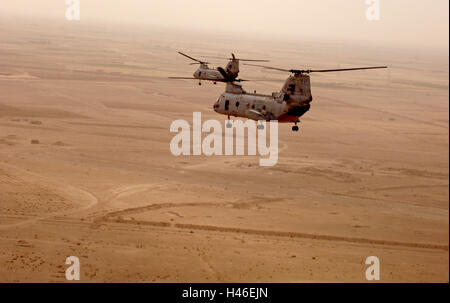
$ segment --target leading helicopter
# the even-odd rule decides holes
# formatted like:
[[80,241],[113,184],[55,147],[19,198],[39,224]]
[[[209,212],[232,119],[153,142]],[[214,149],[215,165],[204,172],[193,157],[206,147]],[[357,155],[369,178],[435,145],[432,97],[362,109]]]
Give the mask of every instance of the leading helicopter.
[[[270,95],[252,93],[248,93],[243,89],[241,85],[234,82],[227,82],[225,91],[218,99],[213,106],[215,112],[220,114],[227,115],[229,120],[230,116],[246,118],[257,121],[267,121],[276,120],[281,123],[294,123],[292,130],[296,132],[299,131],[298,123],[300,122],[299,118],[309,111],[313,98],[311,93],[310,78],[310,73],[321,73],[363,70],[387,68],[387,66],[363,67],[336,69],[310,70],[285,69],[260,65],[246,64],[247,65],[256,66],[268,69],[281,71],[291,73],[285,82],[280,92],[275,92]],[[258,125],[259,129],[263,125]],[[231,127],[230,123],[227,127]]]
[[229,61],[225,68],[219,67],[215,68],[215,69],[208,66],[209,62],[199,60],[181,52],[177,52],[181,55],[195,61],[195,63],[191,63],[191,65],[198,64],[200,65],[198,69],[194,72],[193,77],[168,77],[171,79],[190,79],[199,80],[199,85],[202,85],[201,81],[204,80],[211,81],[215,84],[218,82],[223,82],[227,83],[236,82],[242,82],[247,80],[238,79],[239,69],[239,61],[254,62],[270,62],[267,60],[241,59],[237,58],[234,54],[231,54],[231,58],[228,59]]

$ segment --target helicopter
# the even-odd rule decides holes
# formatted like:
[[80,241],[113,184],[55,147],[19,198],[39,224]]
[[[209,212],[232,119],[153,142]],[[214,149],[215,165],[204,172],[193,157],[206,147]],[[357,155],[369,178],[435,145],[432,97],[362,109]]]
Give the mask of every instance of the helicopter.
[[242,82],[247,80],[237,79],[239,72],[239,61],[256,62],[270,62],[267,60],[239,59],[233,54],[231,54],[231,58],[228,58],[229,62],[225,68],[219,67],[215,69],[208,66],[209,62],[199,60],[181,52],[177,52],[181,55],[196,62],[190,65],[199,64],[200,66],[194,73],[192,78],[188,77],[168,77],[171,79],[193,79],[199,80],[199,85],[201,85],[202,80],[212,81],[215,85],[218,82],[223,82],[227,83],[232,82]]
[[[257,121],[267,121],[276,120],[281,123],[295,123],[291,130],[298,133],[299,129],[298,124],[300,122],[299,118],[309,111],[313,98],[311,92],[310,73],[321,73],[363,70],[387,68],[387,66],[361,67],[351,68],[313,70],[285,69],[261,65],[249,64],[245,64],[262,68],[292,73],[285,82],[280,92],[274,92],[270,95],[251,93],[247,93],[242,87],[242,85],[232,82],[227,82],[225,91],[218,99],[213,106],[214,111],[220,114],[227,115],[230,121],[230,116],[246,118]],[[264,128],[261,123],[258,128]],[[232,127],[230,123],[227,127]]]

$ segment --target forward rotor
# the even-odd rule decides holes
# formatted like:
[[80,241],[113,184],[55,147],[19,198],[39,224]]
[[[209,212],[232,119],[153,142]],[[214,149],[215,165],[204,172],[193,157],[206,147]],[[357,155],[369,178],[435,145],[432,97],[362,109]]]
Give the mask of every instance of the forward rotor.
[[233,61],[237,61],[254,62],[270,62],[269,60],[257,59],[245,59],[237,58],[233,52],[231,55],[231,58],[227,58],[216,56],[207,56],[204,58],[219,59],[224,59]]
[[323,69],[317,70],[307,69],[303,70],[297,69],[284,69],[280,68],[261,65],[253,64],[244,64],[244,65],[260,67],[267,69],[281,71],[285,72],[289,72],[297,75],[315,73],[336,72],[346,71],[365,70],[376,69],[380,69],[389,68],[386,66],[363,67],[346,68],[338,69]]
[[188,55],[181,52],[177,52],[181,55],[190,59],[191,60],[195,61],[195,63],[190,63],[190,65],[200,64],[205,65],[210,63],[208,62],[199,60]]

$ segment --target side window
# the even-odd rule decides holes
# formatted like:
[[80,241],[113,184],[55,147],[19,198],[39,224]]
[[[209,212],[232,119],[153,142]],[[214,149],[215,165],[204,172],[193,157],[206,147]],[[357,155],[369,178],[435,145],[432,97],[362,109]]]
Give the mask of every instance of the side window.
[[236,107],[239,107],[240,103],[238,102],[236,102],[235,106],[236,104]]
[[229,102],[230,104],[229,100],[226,100],[225,105],[225,111],[228,111],[229,109]]

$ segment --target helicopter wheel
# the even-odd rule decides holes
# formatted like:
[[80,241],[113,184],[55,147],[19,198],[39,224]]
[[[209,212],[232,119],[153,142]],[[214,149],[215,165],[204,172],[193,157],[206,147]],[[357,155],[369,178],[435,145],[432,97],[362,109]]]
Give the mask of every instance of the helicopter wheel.
[[297,132],[299,131],[299,127],[296,125],[292,127],[292,131]]
[[[232,124],[233,123],[230,122],[226,123],[226,128],[232,128]],[[230,121],[230,116],[228,116],[228,121]]]

